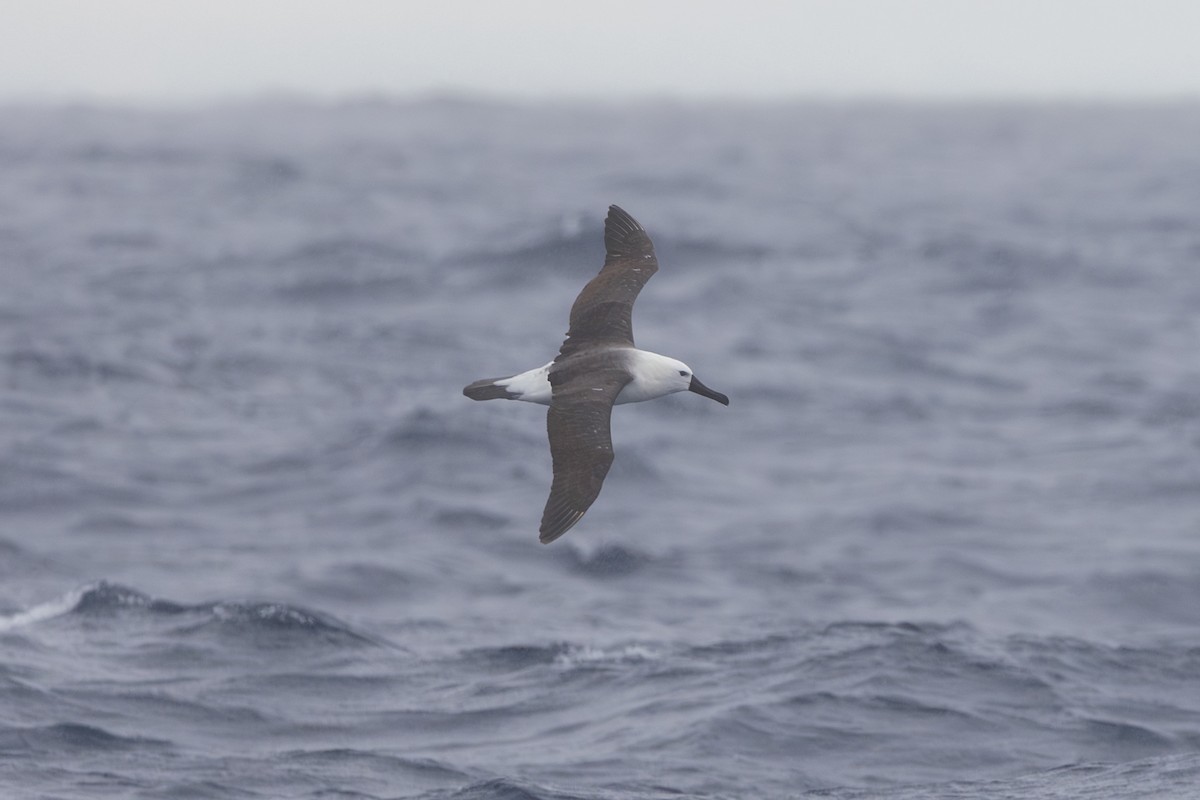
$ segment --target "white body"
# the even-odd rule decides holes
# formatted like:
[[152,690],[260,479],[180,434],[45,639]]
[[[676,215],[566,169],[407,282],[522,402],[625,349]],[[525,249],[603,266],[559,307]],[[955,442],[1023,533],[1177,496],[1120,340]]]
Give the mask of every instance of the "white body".
[[[692,370],[684,363],[672,358],[634,348],[628,348],[625,352],[628,359],[627,367],[633,378],[622,390],[614,403],[619,404],[645,401],[689,389],[692,377]],[[547,405],[551,403],[552,391],[548,376],[553,362],[541,366],[494,383],[518,395],[514,399]]]

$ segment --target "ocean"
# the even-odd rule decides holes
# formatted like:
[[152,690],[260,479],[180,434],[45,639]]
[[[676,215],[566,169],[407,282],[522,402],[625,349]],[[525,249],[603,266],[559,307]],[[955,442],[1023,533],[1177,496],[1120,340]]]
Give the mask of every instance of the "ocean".
[[[445,96],[411,100],[279,98],[172,109],[36,104],[0,108],[0,798],[418,798],[422,800],[662,800],[666,798],[1196,798],[1200,787],[1200,104],[508,102]],[[540,546],[536,531],[551,479],[544,406],[466,400],[463,385],[545,364],[558,352],[572,299],[603,263],[602,220],[612,202],[631,212],[654,237],[661,267],[639,299],[633,322],[639,346],[684,360],[730,407],[686,393],[614,410],[615,463],[596,505],[561,541]]]

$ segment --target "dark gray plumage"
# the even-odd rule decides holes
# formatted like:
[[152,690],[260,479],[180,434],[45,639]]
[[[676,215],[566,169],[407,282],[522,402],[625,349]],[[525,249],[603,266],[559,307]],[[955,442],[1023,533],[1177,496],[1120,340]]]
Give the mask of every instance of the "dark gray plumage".
[[682,361],[635,348],[632,330],[632,310],[638,294],[658,267],[653,245],[646,231],[626,212],[613,204],[605,221],[606,262],[601,270],[583,289],[572,306],[568,334],[553,362],[539,368],[505,378],[476,381],[463,389],[465,395],[475,400],[515,399],[548,404],[547,426],[554,476],[540,526],[540,542],[554,541],[578,522],[596,499],[614,458],[610,422],[613,404],[646,400],[687,389],[727,405],[729,398],[703,385]]

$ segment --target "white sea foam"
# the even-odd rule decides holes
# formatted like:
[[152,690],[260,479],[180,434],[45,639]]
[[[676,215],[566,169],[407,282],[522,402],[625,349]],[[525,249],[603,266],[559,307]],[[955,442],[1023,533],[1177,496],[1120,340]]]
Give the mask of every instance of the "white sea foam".
[[573,667],[585,665],[631,663],[655,660],[660,656],[654,649],[640,644],[631,644],[609,647],[573,646],[556,655],[555,664],[561,667]]
[[38,604],[27,609],[10,615],[0,615],[0,634],[59,616],[68,612],[76,606],[85,592],[93,587],[89,585],[74,590],[63,595],[58,598]]

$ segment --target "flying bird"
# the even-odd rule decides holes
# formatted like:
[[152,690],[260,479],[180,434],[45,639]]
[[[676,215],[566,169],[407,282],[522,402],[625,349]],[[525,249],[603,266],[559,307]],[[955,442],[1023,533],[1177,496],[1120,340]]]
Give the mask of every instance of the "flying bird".
[[632,331],[632,308],[641,289],[659,268],[651,238],[635,219],[616,205],[611,205],[605,223],[606,260],[602,269],[584,288],[571,307],[569,330],[557,357],[548,364],[512,376],[475,381],[463,389],[464,396],[476,400],[511,399],[548,405],[547,426],[553,465],[553,481],[540,526],[540,542],[553,542],[578,522],[597,498],[614,457],[609,424],[613,404],[639,402],[687,390],[729,406],[729,397],[706,387],[683,361],[636,348]]

